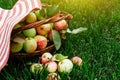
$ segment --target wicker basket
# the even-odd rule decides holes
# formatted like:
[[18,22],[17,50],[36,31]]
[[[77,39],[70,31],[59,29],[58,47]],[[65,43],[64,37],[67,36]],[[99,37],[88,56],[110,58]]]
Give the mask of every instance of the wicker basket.
[[[36,28],[34,27],[38,26],[48,23],[52,23],[65,19],[63,20],[68,20],[68,21],[72,19],[73,18],[71,14],[64,12],[59,12],[57,16],[54,16],[44,20],[39,21],[29,24],[26,25],[16,29],[12,31],[11,38],[17,33],[20,31],[32,28]],[[18,58],[21,57],[27,57],[40,56],[42,53],[51,51],[51,50],[55,48],[54,45],[55,44],[52,44],[46,47],[46,48],[41,50],[37,50],[33,53],[27,53],[21,52],[14,54],[9,55],[13,58],[18,57]]]

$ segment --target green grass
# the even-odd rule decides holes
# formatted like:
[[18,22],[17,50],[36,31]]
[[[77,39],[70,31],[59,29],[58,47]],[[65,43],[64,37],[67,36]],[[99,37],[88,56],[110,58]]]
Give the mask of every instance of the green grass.
[[[82,67],[80,67],[74,66],[73,70],[70,74],[71,80],[119,80],[120,78],[120,30],[120,1],[118,0],[42,0],[42,2],[43,2],[51,4],[59,4],[61,9],[70,13],[75,17],[70,21],[69,26],[71,30],[75,28],[82,27],[86,27],[89,29],[86,31],[75,35],[73,34],[67,34],[67,40],[62,41],[62,46],[60,50],[56,52],[69,56],[69,58],[76,55],[80,56],[83,60],[83,64]],[[37,56],[36,58],[35,58],[31,60],[22,60],[22,62],[18,64],[17,64],[13,61],[8,61],[9,65],[3,69],[0,73],[0,79],[5,78],[1,80],[14,80],[12,79],[21,80],[31,80],[31,78],[35,78],[35,80],[44,80],[47,74],[48,73],[44,73],[44,72],[39,75],[32,75],[29,70],[29,66],[24,63],[27,62],[32,61],[37,62],[38,58]],[[63,75],[61,76],[62,80],[67,80],[67,75]],[[11,5],[9,6],[5,6],[8,8],[12,7]],[[12,4],[15,2],[13,1],[14,2],[10,4]],[[0,6],[2,6],[1,3]]]

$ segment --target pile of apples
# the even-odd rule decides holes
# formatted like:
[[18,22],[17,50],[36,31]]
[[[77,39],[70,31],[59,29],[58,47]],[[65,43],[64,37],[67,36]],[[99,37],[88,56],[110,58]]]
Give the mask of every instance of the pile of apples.
[[49,74],[48,75],[46,79],[47,80],[60,80],[60,75],[57,73],[61,73],[68,74],[72,71],[74,64],[78,65],[79,66],[83,65],[82,64],[82,59],[80,57],[76,56],[72,57],[72,59],[68,59],[68,56],[65,56],[61,54],[56,54],[52,55],[51,53],[47,52],[46,52],[40,57],[39,58],[39,62],[37,63],[33,63],[30,67],[30,71],[35,74],[39,74],[41,71],[45,69]]
[[[37,50],[41,50],[45,48],[51,43],[53,43],[53,37],[52,30],[57,31],[60,35],[61,37],[63,33],[64,35],[66,31],[66,30],[68,27],[67,21],[65,20],[60,20],[60,21],[53,23],[48,23],[38,26],[37,26],[34,28],[32,28],[18,32],[15,36],[11,38],[11,40],[10,49],[11,53],[16,53],[21,52],[32,53],[36,51]],[[55,16],[58,14],[58,10],[57,7],[53,6],[52,7],[52,8],[46,9],[47,10],[49,11],[51,9],[51,12],[53,7],[54,8],[55,8],[53,12],[50,15],[50,12],[46,13],[48,14],[47,18],[46,16],[43,16],[43,10],[35,10],[31,12],[23,19],[17,24],[14,26],[13,30],[14,30],[23,26],[29,24],[33,23],[37,21],[43,20],[50,17]]]

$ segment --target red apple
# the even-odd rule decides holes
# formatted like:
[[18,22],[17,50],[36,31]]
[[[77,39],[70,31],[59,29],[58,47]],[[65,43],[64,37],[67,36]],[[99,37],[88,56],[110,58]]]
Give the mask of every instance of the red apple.
[[82,59],[80,57],[76,56],[71,59],[73,63],[73,64],[77,64],[79,66],[83,65],[82,64]]
[[39,59],[39,62],[43,64],[45,64],[51,60],[52,56],[49,52],[45,52]]
[[51,73],[55,72],[57,69],[57,63],[53,61],[51,61],[45,64],[45,66],[47,71]]
[[62,21],[55,22],[55,24],[54,25],[56,30],[60,31],[66,29],[67,29],[68,25],[66,21],[64,20],[60,20]]
[[34,39],[35,39],[37,43],[37,47],[39,50],[44,49],[47,45],[47,38],[43,36],[39,35],[35,36]]
[[36,30],[39,35],[45,35],[50,32],[51,28],[51,24],[43,24],[45,25],[38,26],[37,25]]
[[52,31],[53,30],[51,30],[48,35],[49,40],[52,41],[53,40]]
[[23,43],[12,42],[10,45],[10,49],[11,53],[17,53],[21,51],[23,47]]

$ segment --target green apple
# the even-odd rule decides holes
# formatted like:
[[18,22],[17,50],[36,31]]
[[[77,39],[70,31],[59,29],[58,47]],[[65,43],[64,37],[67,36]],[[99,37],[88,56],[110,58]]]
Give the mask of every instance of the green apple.
[[37,43],[35,39],[31,38],[26,38],[25,43],[24,41],[23,47],[24,51],[28,53],[33,53],[37,48]]
[[24,36],[29,37],[34,37],[36,34],[36,29],[34,28],[30,28],[32,29],[23,30],[23,32]]
[[36,17],[35,13],[31,12],[26,16],[26,22],[28,23],[32,23],[36,21],[37,21],[37,17]]
[[39,10],[35,11],[35,14],[38,20],[44,20],[45,19],[44,16],[46,16],[41,14],[44,13],[45,13],[43,9],[41,10]]
[[25,41],[24,38],[19,35],[20,36],[15,36],[11,42],[10,49],[11,52],[14,53],[20,52],[22,50],[24,41]]
[[34,63],[30,66],[30,70],[33,74],[37,74],[41,72],[43,68],[43,65],[39,63]]
[[11,53],[17,53],[21,51],[23,47],[23,43],[19,43],[13,42],[10,44],[10,49]]
[[21,27],[25,24],[23,23],[17,23],[13,28],[13,30]]
[[51,6],[47,8],[46,7],[47,17],[49,17],[53,16],[59,12],[59,5],[53,5]]
[[64,72],[62,73],[68,74],[72,71],[73,67],[73,65],[72,61],[68,59],[65,59],[61,61],[58,63],[58,71],[60,72]]

